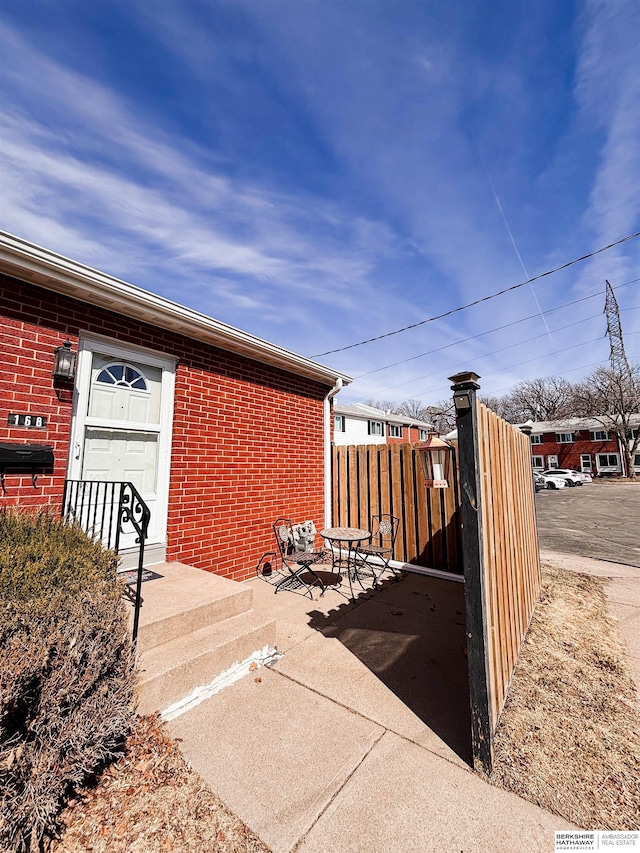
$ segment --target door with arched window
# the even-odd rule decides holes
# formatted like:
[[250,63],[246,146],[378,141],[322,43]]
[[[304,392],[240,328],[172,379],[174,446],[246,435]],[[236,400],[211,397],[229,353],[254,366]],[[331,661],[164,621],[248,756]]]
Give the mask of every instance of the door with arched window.
[[[76,413],[74,427],[74,449],[70,475],[74,479],[132,482],[150,508],[151,516],[148,544],[163,545],[165,541],[173,392],[175,362],[147,352],[91,339],[83,339],[79,349]],[[131,534],[120,543],[123,548],[135,545]]]

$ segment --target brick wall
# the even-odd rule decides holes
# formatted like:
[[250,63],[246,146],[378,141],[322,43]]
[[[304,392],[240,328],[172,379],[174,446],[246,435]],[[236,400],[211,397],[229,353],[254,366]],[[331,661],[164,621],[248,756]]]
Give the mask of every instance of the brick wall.
[[401,437],[396,437],[389,435],[389,428],[390,426],[387,422],[386,429],[387,436],[386,440],[388,444],[403,444],[408,442],[409,440],[408,436],[409,428],[405,426],[401,426]]
[[544,468],[549,468],[548,455],[554,455],[558,456],[558,467],[581,471],[581,454],[589,454],[591,458],[592,472],[596,473],[596,454],[603,453],[619,453],[617,438],[612,435],[608,441],[591,441],[589,430],[581,430],[574,433],[575,442],[563,443],[558,442],[556,433],[543,433],[543,443],[531,445],[532,455],[544,457]]
[[[54,446],[55,464],[53,475],[39,476],[35,490],[30,476],[6,475],[6,492],[0,499],[0,505],[51,505],[59,509],[67,464],[72,412],[71,394],[67,387],[54,388],[51,373],[54,348],[68,337],[76,351],[80,330],[108,336],[118,341],[146,346],[162,354],[179,357],[176,382],[168,519],[168,560],[179,560],[238,580],[251,576],[260,554],[274,546],[270,524],[278,515],[289,515],[295,520],[312,519],[320,530],[323,522],[323,401],[327,386],[260,363],[18,281],[0,275],[0,305],[3,355],[0,376],[0,440],[50,444]],[[14,412],[47,415],[46,431],[8,428],[7,415]]]
[[410,426],[402,426],[402,437],[395,437],[387,436],[387,444],[396,444],[415,443],[420,441],[420,430],[418,427]]

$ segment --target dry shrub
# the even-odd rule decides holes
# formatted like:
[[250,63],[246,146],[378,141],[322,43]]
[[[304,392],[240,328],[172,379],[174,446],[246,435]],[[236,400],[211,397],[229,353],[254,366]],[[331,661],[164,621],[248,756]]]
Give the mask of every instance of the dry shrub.
[[116,576],[116,558],[76,528],[65,526],[48,514],[27,515],[9,510],[0,512],[0,849],[10,851],[38,850],[58,831],[58,815],[68,795],[107,761],[117,755],[133,720],[134,671],[126,614],[121,601],[121,585]]
[[617,626],[608,616],[602,579],[545,567],[543,577],[543,592],[521,652],[498,728],[492,781],[586,829],[640,830],[640,712]]

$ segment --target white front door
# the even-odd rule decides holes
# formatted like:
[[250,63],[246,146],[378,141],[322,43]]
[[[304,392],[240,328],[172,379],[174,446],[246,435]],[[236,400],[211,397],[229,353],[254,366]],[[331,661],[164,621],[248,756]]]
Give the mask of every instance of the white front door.
[[590,454],[581,454],[581,471],[585,473],[592,473],[592,460]]
[[[90,481],[131,482],[149,508],[151,515],[147,544],[163,544],[166,539],[166,526],[175,362],[146,352],[97,339],[83,338],[79,348],[76,409],[74,420],[72,459],[69,478]],[[135,546],[135,535],[132,529],[120,541],[120,549]]]

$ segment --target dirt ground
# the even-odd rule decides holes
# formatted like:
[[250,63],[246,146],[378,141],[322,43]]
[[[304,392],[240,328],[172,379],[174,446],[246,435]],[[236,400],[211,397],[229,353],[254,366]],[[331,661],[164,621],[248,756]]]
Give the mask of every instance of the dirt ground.
[[536,494],[536,503],[540,548],[549,550],[563,552],[636,566],[640,566],[640,483],[627,483],[596,482],[588,485],[558,490],[544,490]]

